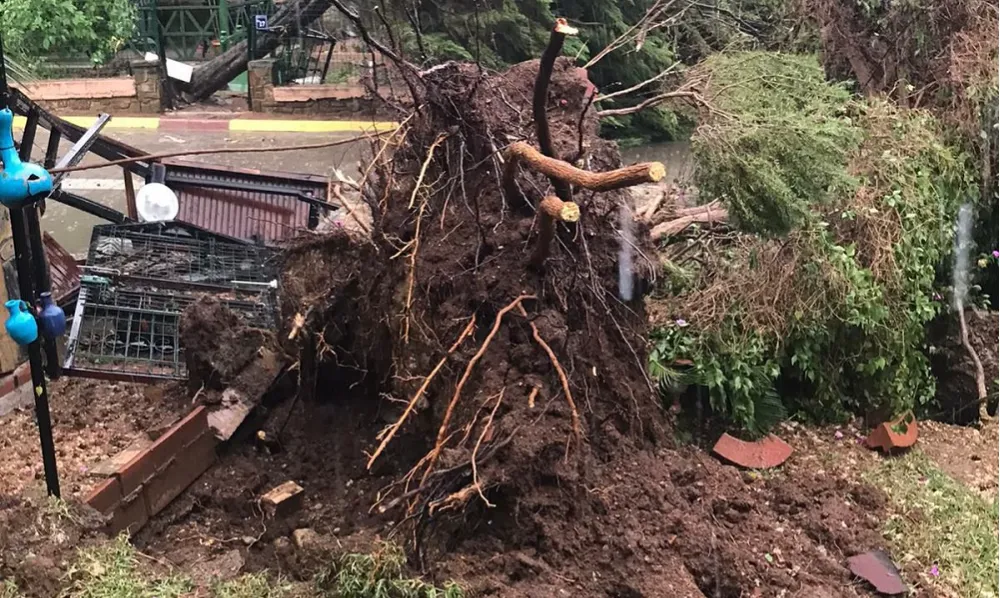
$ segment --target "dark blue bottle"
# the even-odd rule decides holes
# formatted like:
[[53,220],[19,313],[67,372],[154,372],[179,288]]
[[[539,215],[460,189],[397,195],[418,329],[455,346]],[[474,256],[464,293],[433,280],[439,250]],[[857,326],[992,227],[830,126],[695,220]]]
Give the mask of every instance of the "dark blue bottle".
[[49,338],[54,338],[64,335],[66,328],[66,318],[63,310],[55,304],[50,292],[44,292],[40,294],[41,306],[42,308],[39,316],[41,323],[42,333]]

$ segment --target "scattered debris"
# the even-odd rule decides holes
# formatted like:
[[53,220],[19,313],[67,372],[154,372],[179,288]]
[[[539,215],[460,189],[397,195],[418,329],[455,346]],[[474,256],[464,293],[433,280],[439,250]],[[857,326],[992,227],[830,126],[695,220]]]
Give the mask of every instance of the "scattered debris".
[[303,488],[293,481],[288,481],[271,490],[262,496],[261,501],[265,510],[271,518],[275,517],[285,516],[301,508],[304,496],[303,492]]
[[912,413],[908,413],[892,421],[880,424],[871,432],[866,441],[866,446],[872,449],[880,449],[888,453],[910,447],[918,440],[918,428],[917,423]]
[[892,561],[888,554],[881,550],[876,550],[853,556],[848,559],[850,570],[856,575],[864,579],[873,585],[878,592],[888,595],[895,595],[902,594],[908,591],[908,587],[903,581],[899,570]]
[[773,434],[754,442],[743,441],[724,433],[713,447],[713,453],[723,459],[741,467],[752,469],[762,469],[780,466],[789,458],[793,451],[792,447]]

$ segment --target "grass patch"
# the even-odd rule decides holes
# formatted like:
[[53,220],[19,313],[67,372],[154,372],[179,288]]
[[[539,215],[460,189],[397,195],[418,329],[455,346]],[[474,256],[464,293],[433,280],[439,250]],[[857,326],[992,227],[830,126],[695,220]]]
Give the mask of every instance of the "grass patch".
[[[986,501],[982,496],[946,475],[922,452],[915,450],[902,457],[883,460],[879,466],[865,473],[866,481],[883,489],[890,497],[892,514],[887,521],[884,532],[903,568],[920,570],[928,583],[945,586],[963,596],[998,597],[997,563],[998,559],[998,501]],[[930,576],[930,571],[933,564],[938,564],[939,577]]]
[[328,569],[320,573],[316,579],[316,588],[319,596],[333,598],[463,598],[464,593],[458,585],[449,582],[442,589],[418,579],[404,576],[405,555],[400,547],[386,542],[371,553],[350,553],[343,555]]
[[0,598],[21,598],[21,594],[17,585],[13,580],[8,579],[0,582]]
[[162,579],[150,579],[140,573],[135,551],[124,534],[108,544],[81,551],[76,562],[68,574],[73,583],[64,595],[68,598],[178,598],[193,590],[192,582],[185,578],[174,576]]
[[273,582],[263,573],[253,573],[244,575],[235,579],[218,583],[212,587],[211,598],[282,598],[288,595],[291,589],[290,585],[286,583],[280,578]]

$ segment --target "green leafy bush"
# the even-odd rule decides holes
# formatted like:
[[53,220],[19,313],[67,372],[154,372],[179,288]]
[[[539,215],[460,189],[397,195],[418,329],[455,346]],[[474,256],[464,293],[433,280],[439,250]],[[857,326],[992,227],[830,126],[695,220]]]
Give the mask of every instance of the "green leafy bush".
[[136,7],[131,0],[5,0],[0,15],[0,27],[3,31],[5,48],[13,54],[29,59],[37,58],[52,54],[71,55],[85,54],[96,64],[101,64],[113,56],[130,38],[134,29]]
[[[708,388],[712,407],[752,433],[763,433],[781,412],[773,407],[777,395],[787,410],[815,419],[838,418],[846,412],[873,411],[889,416],[928,403],[935,387],[924,351],[925,324],[943,307],[934,285],[937,268],[950,259],[957,207],[976,198],[976,174],[965,154],[946,144],[945,130],[927,112],[901,109],[881,100],[851,101],[839,87],[822,82],[815,59],[758,53],[719,57],[728,68],[739,63],[742,77],[722,85],[717,109],[725,112],[698,130],[697,166],[715,175],[703,174],[702,194],[721,197],[738,220],[739,233],[726,235],[709,244],[681,277],[674,272],[669,281],[684,280],[657,298],[659,318],[651,359],[652,375],[663,378],[678,360],[691,360],[685,381]],[[776,146],[794,137],[800,142],[784,149]],[[779,73],[787,81],[776,88],[771,79]],[[782,239],[769,236],[787,229]],[[772,111],[774,123],[762,123]],[[703,127],[712,127],[710,143]]]

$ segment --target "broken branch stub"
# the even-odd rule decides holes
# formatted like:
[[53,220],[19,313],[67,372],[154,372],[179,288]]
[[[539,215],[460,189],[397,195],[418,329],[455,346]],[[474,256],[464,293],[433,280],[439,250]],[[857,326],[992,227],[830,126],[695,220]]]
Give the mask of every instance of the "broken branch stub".
[[540,230],[538,243],[530,264],[534,266],[540,266],[547,258],[550,252],[551,243],[555,234],[555,222],[559,221],[571,223],[578,221],[580,216],[579,206],[573,202],[565,202],[557,197],[549,196],[542,199],[539,203]]
[[545,198],[540,202],[539,206],[542,213],[552,219],[567,222],[577,222],[580,217],[580,210],[578,205],[573,202],[565,202],[556,197],[550,196]]
[[663,164],[659,162],[646,162],[600,173],[591,172],[577,168],[564,161],[545,156],[526,142],[516,142],[508,147],[505,153],[506,165],[504,175],[504,186],[510,192],[517,188],[513,185],[517,164],[522,164],[531,170],[584,189],[601,192],[616,190],[641,184],[658,182],[664,177],[666,172]]

